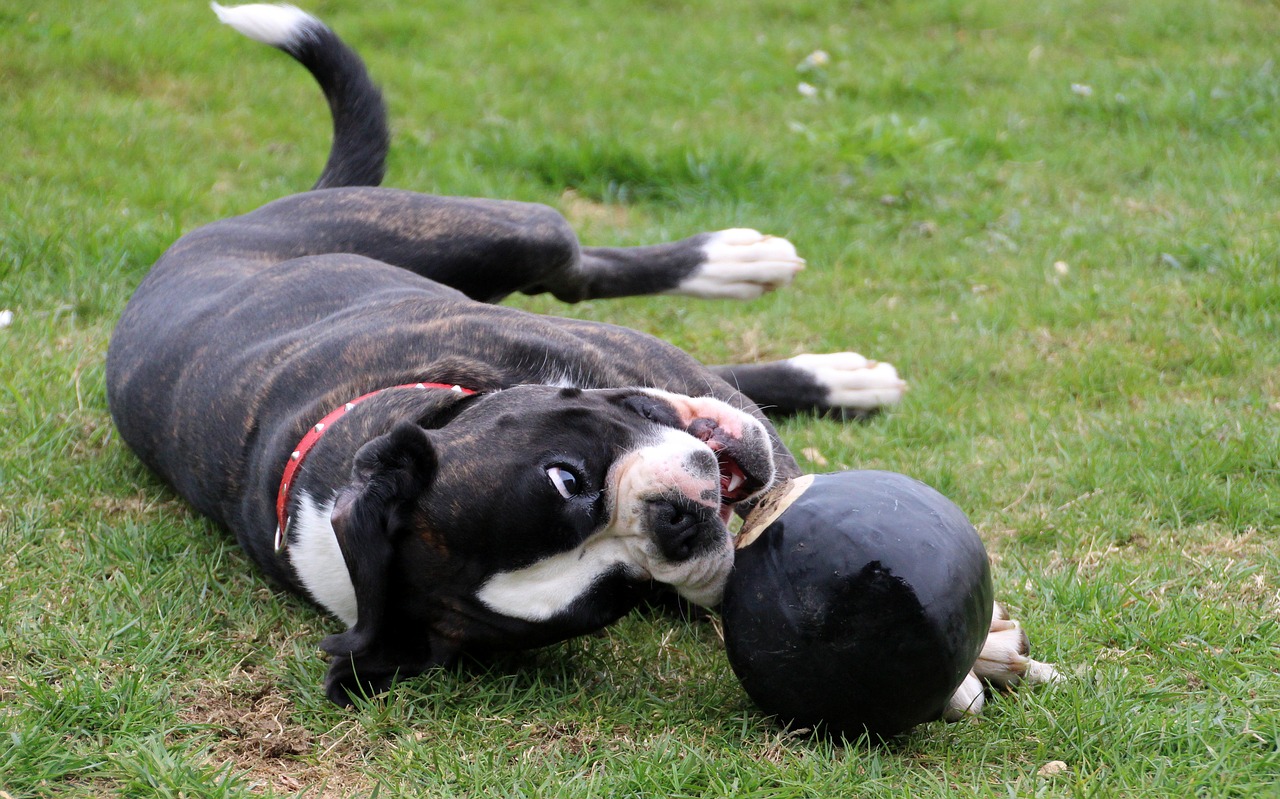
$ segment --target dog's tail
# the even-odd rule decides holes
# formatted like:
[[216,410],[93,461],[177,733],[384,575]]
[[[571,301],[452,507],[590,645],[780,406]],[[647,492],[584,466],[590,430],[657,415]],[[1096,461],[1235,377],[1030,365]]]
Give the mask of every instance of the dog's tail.
[[383,178],[390,137],[385,106],[379,89],[373,82],[361,58],[321,21],[294,6],[258,4],[224,7],[213,1],[212,7],[220,20],[247,37],[282,50],[306,67],[320,85],[329,104],[333,120],[334,135],[327,163],[313,189],[351,186],[377,186]]

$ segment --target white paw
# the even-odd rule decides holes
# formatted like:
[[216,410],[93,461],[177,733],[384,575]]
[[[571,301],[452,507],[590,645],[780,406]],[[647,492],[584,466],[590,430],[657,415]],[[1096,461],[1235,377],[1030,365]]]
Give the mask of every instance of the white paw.
[[949,722],[959,721],[966,716],[976,716],[981,714],[985,701],[983,685],[979,678],[971,671],[949,700],[948,704],[943,713],[943,718]]
[[996,603],[989,633],[973,669],[977,676],[997,687],[1010,688],[1024,682],[1028,684],[1055,683],[1064,679],[1052,665],[1036,661],[1028,657],[1029,641],[1017,621],[1009,619],[1003,607]]
[[751,229],[735,228],[712,233],[703,245],[704,262],[677,286],[666,293],[707,298],[751,299],[790,283],[806,262],[797,255],[795,247],[786,239],[763,234]]
[[867,411],[898,403],[907,389],[907,384],[900,379],[896,369],[889,363],[873,361],[853,351],[823,354],[802,354],[788,359],[787,363],[810,374],[815,381],[827,388],[827,403],[830,407]]

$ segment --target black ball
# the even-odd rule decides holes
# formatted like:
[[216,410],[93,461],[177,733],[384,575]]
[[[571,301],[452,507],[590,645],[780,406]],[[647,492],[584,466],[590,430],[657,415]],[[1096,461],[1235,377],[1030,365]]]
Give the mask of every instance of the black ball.
[[939,716],[977,658],[989,628],[993,606],[989,560],[981,540],[963,512],[935,489],[904,475],[880,471],[849,471],[803,477],[774,489],[745,521],[722,607],[726,651],[733,670],[756,705],[784,723],[851,737],[867,732],[886,738]]

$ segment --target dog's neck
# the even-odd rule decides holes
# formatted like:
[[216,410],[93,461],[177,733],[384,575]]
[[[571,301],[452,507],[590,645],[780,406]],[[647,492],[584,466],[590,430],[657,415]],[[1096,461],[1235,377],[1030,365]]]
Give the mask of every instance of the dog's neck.
[[290,495],[295,475],[312,449],[332,424],[361,403],[388,390],[399,389],[432,390],[447,390],[463,396],[475,395],[476,391],[456,385],[418,382],[410,384],[403,384],[370,392],[355,398],[334,409],[308,430],[293,451],[283,471],[277,495],[276,507],[277,525],[274,544],[276,553],[280,554],[287,548],[289,524],[291,520],[287,514]]

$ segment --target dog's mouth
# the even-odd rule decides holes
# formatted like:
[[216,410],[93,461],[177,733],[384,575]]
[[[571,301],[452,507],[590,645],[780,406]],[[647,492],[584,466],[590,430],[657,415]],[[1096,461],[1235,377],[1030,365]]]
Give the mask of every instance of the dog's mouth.
[[734,505],[754,495],[766,487],[766,481],[760,477],[749,472],[730,452],[730,448],[720,441],[707,441],[707,445],[711,448],[716,457],[719,470],[721,503],[719,515],[723,523],[728,523],[732,515]]
[[[647,388],[644,392],[627,397],[631,407],[647,419],[684,432],[703,444],[715,458],[719,481],[719,517],[726,526],[732,516],[734,506],[757,495],[772,483],[775,476],[773,444],[765,426],[750,414],[713,397],[691,397]],[[688,495],[695,502],[710,505],[708,493],[701,489]],[[699,467],[699,478],[705,480],[712,476]]]
[[[737,412],[741,418],[735,419],[726,411],[721,417],[699,416],[691,421],[684,430],[708,447],[716,458],[719,475],[720,503],[719,517],[727,525],[732,515],[734,505],[757,494],[773,481],[774,471],[768,437],[753,419]],[[706,410],[722,410],[713,407]]]

